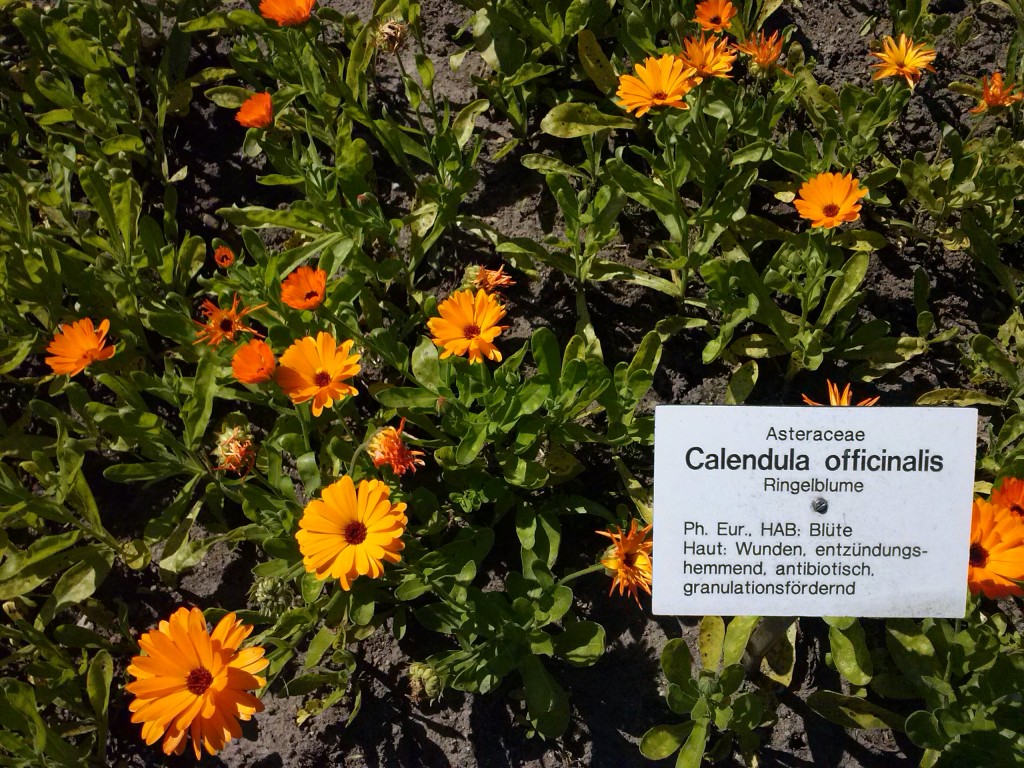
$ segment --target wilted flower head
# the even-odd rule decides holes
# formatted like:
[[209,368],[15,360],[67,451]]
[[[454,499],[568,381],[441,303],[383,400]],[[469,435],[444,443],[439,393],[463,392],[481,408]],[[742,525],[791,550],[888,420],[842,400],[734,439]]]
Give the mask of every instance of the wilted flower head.
[[408,32],[408,25],[398,19],[393,18],[380,21],[374,35],[374,44],[376,48],[393,54],[399,51],[404,45]]
[[499,362],[503,357],[492,341],[507,327],[496,325],[505,314],[505,310],[493,296],[482,290],[478,290],[474,298],[472,291],[458,291],[437,306],[440,317],[429,318],[428,325],[434,345],[444,348],[441,359],[454,355],[467,355],[471,363],[482,362],[484,357]]
[[[826,380],[829,394],[829,405],[834,406],[848,406],[853,405],[851,384],[847,384],[841,394],[838,387],[829,380]],[[857,403],[856,406],[872,406],[876,404],[880,398],[878,395],[872,398],[867,398]],[[819,406],[824,405],[810,399],[806,394],[802,394],[802,398],[805,404],[815,406]]]
[[267,681],[256,674],[268,666],[263,647],[238,648],[253,628],[237,619],[235,613],[228,613],[219,621],[211,635],[200,609],[180,607],[155,629],[145,633],[138,639],[143,655],[134,656],[126,672],[136,679],[125,686],[126,691],[135,696],[129,705],[132,723],[142,723],[142,738],[150,745],[163,738],[164,754],[182,754],[190,736],[195,757],[200,759],[203,746],[209,754],[217,754],[231,739],[242,737],[239,722],[251,719],[252,715],[263,710],[263,705],[250,691],[263,687]]
[[504,264],[496,270],[489,269],[481,265],[472,265],[466,268],[462,284],[463,288],[474,287],[492,293],[497,292],[502,288],[514,286],[516,282],[512,280],[511,276],[504,273]]
[[215,263],[220,267],[226,269],[234,264],[236,256],[233,250],[229,247],[225,245],[220,245],[215,250],[213,256]]
[[206,316],[206,322],[193,321],[199,328],[196,339],[194,343],[206,342],[209,346],[216,346],[225,340],[234,341],[237,334],[244,332],[252,333],[258,337],[262,336],[256,330],[243,324],[242,320],[247,314],[267,306],[263,304],[238,310],[239,296],[235,294],[230,308],[223,309],[210,300],[204,300],[201,310]]
[[413,662],[408,667],[407,674],[410,690],[409,697],[418,703],[436,701],[440,696],[443,688],[440,677],[434,667],[427,663]]
[[695,10],[695,19],[704,31],[713,32],[723,32],[728,28],[731,21],[738,13],[736,9],[729,0],[705,0],[698,3]]
[[833,228],[843,223],[856,220],[861,209],[860,199],[868,194],[868,190],[859,186],[859,182],[849,174],[829,173],[825,172],[807,180],[801,187],[794,204],[801,217],[810,221],[812,227]]
[[110,325],[109,320],[103,319],[96,328],[91,319],[85,318],[67,325],[59,326],[47,348],[51,355],[44,360],[56,374],[76,375],[97,360],[106,360],[113,356],[115,349],[105,341]]
[[417,466],[423,466],[423,452],[411,450],[402,439],[401,435],[405,425],[406,419],[402,418],[397,429],[390,426],[382,428],[370,440],[367,449],[375,467],[380,467],[387,464],[396,475],[401,476],[407,471],[415,472]]
[[730,50],[730,45],[728,39],[724,37],[706,36],[702,33],[699,38],[693,37],[684,38],[684,52],[678,55],[685,67],[693,68],[698,76],[729,78],[736,56]]
[[1012,83],[1004,85],[1003,76],[999,71],[990,76],[983,76],[981,84],[982,90],[979,105],[969,112],[973,114],[979,114],[991,108],[995,109],[1007,107],[1014,103],[1024,99],[1024,93],[1013,93],[1018,86]]
[[639,604],[638,590],[642,589],[650,595],[652,578],[652,556],[653,544],[648,538],[652,528],[651,524],[639,530],[638,523],[635,519],[631,521],[629,532],[625,532],[621,529],[596,532],[612,540],[614,548],[600,562],[614,573],[609,595],[618,587],[620,595],[628,592]]
[[251,470],[256,460],[256,450],[253,443],[252,437],[246,425],[236,424],[226,425],[216,437],[216,443],[213,453],[219,464],[213,468],[217,471],[231,471],[246,474]]
[[273,121],[273,110],[271,94],[265,93],[253,93],[239,108],[234,118],[241,126],[260,129],[269,127]]
[[902,32],[897,43],[891,35],[883,38],[883,52],[871,52],[872,56],[878,57],[881,61],[871,66],[877,70],[873,76],[874,80],[890,77],[903,77],[911,88],[921,79],[924,70],[936,72],[931,63],[936,59],[936,53],[933,47],[923,44],[915,44]]
[[756,65],[763,71],[768,71],[776,67],[788,75],[792,73],[777,64],[782,51],[782,38],[777,30],[768,38],[763,31],[750,37],[745,42],[735,44],[735,49],[751,57]]
[[623,74],[619,78],[619,85],[616,95],[620,102],[620,106],[628,112],[635,111],[636,117],[641,117],[653,108],[667,106],[682,109],[689,109],[684,97],[695,85],[701,82],[694,69],[677,57],[670,55],[658,57],[648,57],[643,64],[635,64],[634,69],[636,75]]
[[260,14],[266,19],[274,21],[280,26],[292,26],[301,24],[307,21],[310,17],[315,0],[261,0],[259,7]]

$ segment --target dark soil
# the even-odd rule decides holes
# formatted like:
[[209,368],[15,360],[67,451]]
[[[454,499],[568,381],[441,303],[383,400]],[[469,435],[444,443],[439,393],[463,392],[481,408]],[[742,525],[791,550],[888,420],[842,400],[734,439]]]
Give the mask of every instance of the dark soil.
[[[659,654],[667,639],[682,636],[695,643],[696,620],[651,616],[649,599],[639,608],[628,599],[607,595],[607,578],[595,574],[576,582],[576,611],[606,627],[608,650],[595,667],[549,666],[571,695],[572,722],[566,736],[554,742],[526,738],[509,682],[486,697],[447,691],[435,705],[413,700],[405,674],[409,662],[424,658],[425,631],[412,626],[403,642],[396,642],[387,624],[352,649],[359,660],[351,691],[339,705],[296,726],[303,699],[272,690],[262,697],[267,709],[245,727],[246,738],[231,743],[218,757],[204,757],[200,765],[257,768],[344,766],[566,768],[580,766],[615,768],[646,765],[638,750],[639,738],[654,724],[677,721],[659,694]],[[847,731],[815,715],[803,701],[817,686],[839,687],[837,675],[825,666],[820,619],[802,619],[794,690],[779,692],[779,722],[764,731],[760,766],[912,766],[921,758],[918,749],[887,731]],[[277,205],[289,199],[281,188],[253,185],[254,163],[237,152],[243,133],[230,114],[197,95],[190,114],[168,132],[173,168],[187,162],[190,175],[178,188],[183,231],[231,239],[234,233],[213,215],[217,208],[233,204]],[[938,40],[937,74],[925,77],[896,133],[894,150],[905,153],[934,148],[939,123],[965,128],[969,101],[945,89],[945,83],[1001,68],[1012,24],[998,7],[953,1],[933,4],[953,16],[952,31],[968,13],[974,16],[974,34],[958,49],[949,31]],[[933,282],[933,306],[940,328],[982,315],[974,263],[967,255],[920,249],[885,251],[872,258],[865,309],[904,333],[914,331],[912,292],[914,266],[924,266]],[[769,28],[797,27],[793,37],[816,62],[815,77],[830,85],[869,84],[868,40],[890,31],[885,0],[845,3],[805,0],[798,8],[786,3],[769,22]],[[134,626],[148,627],[178,603],[235,608],[246,604],[255,552],[219,545],[172,590],[159,582],[154,566],[139,573],[115,569],[102,592],[130,605]],[[477,193],[463,205],[463,213],[479,217],[507,235],[541,239],[559,225],[541,176],[520,167],[521,156],[559,143],[535,138],[497,162],[483,156]],[[586,293],[596,330],[612,363],[631,355],[643,335],[674,308],[662,295],[638,287],[605,284]],[[699,351],[707,341],[702,331],[686,331],[667,343],[654,385],[654,403],[721,403],[730,372],[725,364],[701,365]],[[454,38],[469,12],[449,0],[423,2],[424,34],[438,74],[435,88],[457,108],[478,97],[470,76],[484,71],[478,55],[471,53],[457,73],[450,72],[445,61],[465,41]],[[576,322],[572,288],[565,278],[544,270],[535,282],[516,274],[521,285],[509,293],[512,347],[538,326],[550,325],[564,344]],[[930,361],[911,365],[875,385],[887,404],[908,404],[930,388],[964,385],[962,371]],[[115,693],[112,703],[111,766],[147,766],[164,760],[157,749],[141,746],[122,693]],[[454,233],[442,245],[431,283],[451,288],[469,263],[500,264],[489,245]],[[768,363],[751,403],[796,403],[799,389],[821,397],[826,373],[800,377],[793,387]],[[24,385],[0,388],[0,415],[10,425],[29,395]],[[97,482],[98,502],[104,511],[123,507],[125,489]],[[380,171],[378,197],[388,205],[401,206],[402,184]],[[196,71],[226,55],[224,41],[201,48],[194,61]],[[401,91],[395,68],[382,65],[379,88],[393,96]],[[508,137],[495,114],[487,150],[494,153]],[[601,540],[583,528],[572,533],[595,555],[602,549]],[[371,3],[328,2],[331,7],[368,16]],[[603,474],[605,489],[619,486],[614,472],[603,466],[587,477]],[[349,723],[354,692],[361,692],[361,709]],[[188,756],[164,763],[173,766],[194,764]]]

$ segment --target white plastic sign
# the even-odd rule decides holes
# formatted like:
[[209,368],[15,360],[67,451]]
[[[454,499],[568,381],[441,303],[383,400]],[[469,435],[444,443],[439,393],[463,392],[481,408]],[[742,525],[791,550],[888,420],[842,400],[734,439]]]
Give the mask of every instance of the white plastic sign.
[[655,437],[653,608],[655,614],[710,615],[913,617],[963,617],[965,606],[978,412],[961,408],[674,406],[657,407]]

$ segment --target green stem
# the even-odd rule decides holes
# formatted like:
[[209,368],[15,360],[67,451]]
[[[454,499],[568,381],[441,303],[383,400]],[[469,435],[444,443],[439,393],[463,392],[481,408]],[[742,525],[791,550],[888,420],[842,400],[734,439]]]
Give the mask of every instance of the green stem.
[[604,569],[606,567],[600,562],[597,563],[569,574],[560,579],[557,583],[561,586],[582,576],[599,571]]

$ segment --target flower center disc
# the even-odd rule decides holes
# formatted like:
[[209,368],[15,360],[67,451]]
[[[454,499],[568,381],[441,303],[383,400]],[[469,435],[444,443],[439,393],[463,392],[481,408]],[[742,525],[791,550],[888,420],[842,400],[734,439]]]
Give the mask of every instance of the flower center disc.
[[1024,518],[1024,508],[1019,504],[1014,503],[1010,505],[1010,510],[1014,513],[1020,517]]
[[835,217],[839,212],[839,206],[834,203],[829,203],[823,207],[823,212],[824,216],[829,217]]
[[234,321],[228,318],[225,318],[220,322],[219,326],[222,331],[226,332],[230,332],[234,326]]
[[203,694],[209,688],[213,681],[213,674],[203,666],[192,670],[186,678],[186,687],[192,693],[198,696]]
[[652,100],[662,100],[666,99],[667,95],[664,91],[655,91],[652,95]]
[[473,339],[480,335],[480,327],[474,324],[470,324],[465,327],[463,331],[464,338],[469,339]]
[[362,522],[354,521],[346,525],[343,531],[343,537],[348,544],[355,545],[361,544],[367,538],[367,528]]
[[635,566],[637,557],[635,553],[627,553],[622,556],[622,561],[625,566],[631,568]]
[[972,567],[980,568],[986,566],[989,556],[988,552],[981,544],[972,544],[970,548],[969,561]]
[[304,299],[307,300],[314,298],[319,296],[319,293],[316,291],[309,291],[304,295]]
[[710,18],[710,23],[714,25],[718,25],[722,23],[721,21],[721,17],[717,15],[715,15]]
[[330,384],[332,377],[325,371],[319,370],[315,372],[313,379],[316,386],[320,387],[324,387]]

